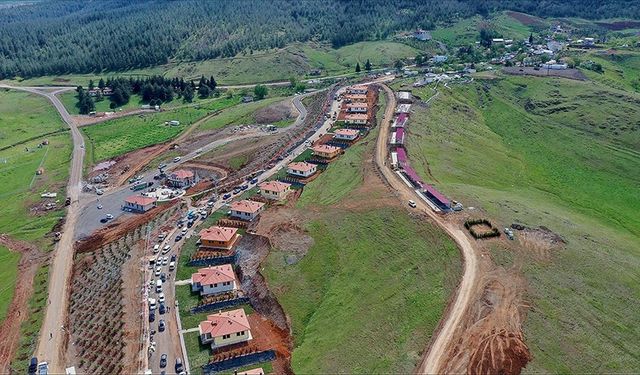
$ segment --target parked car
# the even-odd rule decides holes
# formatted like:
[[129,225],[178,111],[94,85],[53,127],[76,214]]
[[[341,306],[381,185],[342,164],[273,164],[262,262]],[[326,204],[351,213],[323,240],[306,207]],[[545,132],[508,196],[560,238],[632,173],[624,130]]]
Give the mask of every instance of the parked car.
[[176,261],[177,257],[174,253],[172,256],[171,254],[171,258],[170,258],[172,262]]
[[160,245],[159,244],[155,244],[153,248],[153,253],[155,254],[159,252]]
[[36,357],[32,357],[28,368],[28,374],[31,375],[35,375],[38,367],[38,362]]
[[40,362],[38,365],[38,374],[41,375],[47,375],[48,373],[48,363],[46,362]]
[[223,199],[225,200],[231,198],[232,194],[230,193],[226,193],[223,195]]
[[179,162],[181,159],[181,157],[176,157],[173,159],[174,163],[175,163]]
[[108,219],[106,220],[111,220],[115,217],[111,214],[106,214],[106,216],[104,216]]
[[169,258],[166,256],[162,258],[162,265],[164,266],[168,265],[169,261]]
[[165,301],[165,297],[164,293],[160,293],[158,296],[158,302],[160,303],[164,303]]
[[165,273],[161,273],[160,278],[161,281],[164,282],[166,281],[166,275]]
[[176,358],[175,366],[175,370],[178,374],[184,371],[184,367],[181,358]]
[[166,254],[171,250],[171,246],[169,245],[165,245],[162,251],[162,254]]
[[169,270],[172,271],[175,269],[175,261],[171,261],[169,264]]
[[160,314],[164,314],[166,311],[166,305],[164,303],[160,303],[159,306],[159,312]]
[[237,187],[233,189],[233,194],[237,194],[241,192],[243,190],[239,187]]
[[165,368],[167,364],[167,354],[162,354],[161,357],[160,362],[160,366],[161,368]]
[[165,331],[166,325],[164,320],[162,318],[159,322],[158,329],[159,332],[161,332]]
[[109,220],[105,218],[103,218],[99,220],[101,221],[99,222],[103,223],[107,223]]
[[154,274],[156,277],[160,276],[162,268],[160,267],[156,267],[156,270]]
[[177,235],[175,239],[175,242],[177,242],[181,240],[182,239],[182,235]]
[[412,200],[408,200],[410,201],[408,203],[410,207],[415,208],[416,208],[416,202]]
[[99,210],[103,208],[104,207],[100,204],[98,204],[97,206],[97,210],[98,208]]
[[149,315],[149,321],[150,323],[155,321],[155,312],[151,311]]

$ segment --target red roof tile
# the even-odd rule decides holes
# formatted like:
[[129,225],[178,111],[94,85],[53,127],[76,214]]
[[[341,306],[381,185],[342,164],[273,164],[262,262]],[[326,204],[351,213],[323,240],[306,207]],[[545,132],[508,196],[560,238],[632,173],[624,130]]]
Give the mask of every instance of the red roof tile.
[[200,334],[210,333],[212,337],[219,337],[228,334],[251,330],[249,323],[243,308],[235,310],[208,315],[207,320],[200,323]]

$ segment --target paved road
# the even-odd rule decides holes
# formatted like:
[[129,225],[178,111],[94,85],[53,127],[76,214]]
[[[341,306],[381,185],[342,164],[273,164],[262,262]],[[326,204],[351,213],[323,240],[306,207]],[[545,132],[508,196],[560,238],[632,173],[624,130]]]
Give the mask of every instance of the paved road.
[[469,239],[463,231],[455,225],[447,222],[437,214],[421,199],[416,199],[416,192],[407,186],[392,170],[387,162],[388,158],[388,151],[387,142],[389,138],[389,129],[396,105],[396,100],[393,92],[387,85],[382,85],[388,97],[387,106],[377,142],[375,160],[384,177],[398,193],[404,203],[414,199],[418,209],[425,213],[442,229],[452,238],[460,249],[464,259],[464,274],[458,289],[456,299],[436,338],[417,369],[418,374],[438,374],[445,360],[444,356],[451,343],[454,334],[459,325],[464,314],[469,306],[478,275],[478,264],[477,253]]
[[37,87],[14,87],[0,84],[1,87],[25,91],[44,96],[51,101],[65,122],[70,127],[73,141],[73,149],[69,181],[67,187],[67,194],[71,199],[71,204],[67,210],[66,220],[62,232],[62,236],[55,249],[49,272],[48,303],[43,323],[41,328],[36,355],[40,361],[48,361],[51,373],[60,373],[64,371],[63,355],[62,350],[65,336],[62,328],[66,317],[69,292],[68,281],[71,273],[73,257],[74,232],[78,216],[79,206],[78,200],[81,188],[82,171],[84,155],[84,140],[73,119],[56,95],[61,92],[72,90],[74,88],[61,88],[49,92]]

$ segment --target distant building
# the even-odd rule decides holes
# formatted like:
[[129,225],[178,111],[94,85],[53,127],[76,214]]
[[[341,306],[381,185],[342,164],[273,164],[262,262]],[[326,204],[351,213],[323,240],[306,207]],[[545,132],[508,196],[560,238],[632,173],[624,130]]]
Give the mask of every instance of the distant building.
[[445,55],[435,55],[433,58],[433,62],[436,63],[442,63],[447,61],[448,59],[449,58]]
[[342,153],[342,148],[334,146],[326,145],[318,145],[313,147],[312,146],[313,153],[317,156],[326,159],[332,159],[336,157]]
[[200,240],[200,248],[216,249],[227,250],[233,247],[239,238],[237,233],[238,229],[230,227],[214,226],[204,229],[199,232]]
[[421,41],[426,41],[431,39],[431,35],[429,31],[421,30],[423,29],[417,29],[413,34],[414,38]]
[[365,114],[347,114],[345,117],[345,124],[350,125],[357,125],[366,126],[368,123],[368,116]]
[[502,38],[493,38],[492,41],[493,44],[504,44],[505,42],[506,41]]
[[285,183],[278,181],[267,181],[269,182],[264,182],[259,185],[261,195],[268,199],[277,200],[281,200],[285,199],[288,194],[291,190],[291,184]]
[[264,209],[265,204],[264,203],[248,200],[242,200],[233,202],[230,207],[231,211],[231,217],[247,221],[251,221],[258,217],[259,215]]
[[344,96],[344,101],[348,103],[360,103],[367,102],[367,96],[364,94],[348,94]]
[[196,177],[194,172],[189,170],[185,170],[181,169],[182,170],[177,170],[172,172],[167,178],[167,185],[178,188],[185,188],[191,186],[196,183]]
[[365,103],[359,102],[355,103],[350,103],[346,104],[346,112],[349,113],[367,113],[368,107],[369,106]]
[[342,140],[353,141],[358,137],[360,133],[359,131],[355,129],[351,129],[343,128],[344,129],[339,129],[334,132],[334,139],[338,140]]
[[366,94],[368,90],[368,86],[364,85],[354,85],[356,86],[351,86],[346,89],[347,94],[355,94],[364,95]]
[[399,104],[396,109],[396,113],[399,114],[405,113],[406,114],[410,112],[411,105],[409,104]]
[[399,103],[404,104],[409,104],[413,102],[413,98],[411,92],[407,91],[399,91],[397,94],[397,98]]
[[293,176],[306,178],[312,176],[317,170],[317,165],[312,163],[304,162],[294,162],[289,164],[287,169],[287,173]]
[[133,195],[135,196],[130,196],[125,199],[125,203],[123,207],[124,210],[128,210],[134,212],[143,213],[148,211],[157,206],[157,198],[153,197],[148,197],[137,195]]
[[199,292],[201,296],[205,296],[229,292],[237,290],[237,279],[232,267],[229,263],[224,265],[212,266],[206,268],[198,269],[198,272],[192,274],[191,280],[192,292]]
[[252,339],[249,321],[243,309],[239,309],[208,315],[205,321],[202,321],[199,326],[199,335],[202,344],[206,345],[210,344],[212,349],[214,349],[229,345],[248,341]]

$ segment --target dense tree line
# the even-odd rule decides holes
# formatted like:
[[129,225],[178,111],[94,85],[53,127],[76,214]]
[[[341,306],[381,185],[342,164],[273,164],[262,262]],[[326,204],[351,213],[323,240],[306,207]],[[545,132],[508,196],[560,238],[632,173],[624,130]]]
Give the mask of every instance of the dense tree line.
[[72,0],[52,2],[37,2],[0,9],[0,78],[19,76],[27,77],[54,74],[112,71],[146,67],[166,63],[172,58],[190,60],[235,56],[239,53],[282,47],[293,41],[321,40],[331,42],[334,48],[364,40],[385,38],[400,30],[410,30],[418,27],[427,28],[477,14],[487,15],[494,11],[511,9],[541,16],[575,16],[600,19],[617,17],[640,18],[640,3],[635,0],[566,0],[562,2],[543,0],[296,0],[242,1],[213,0],[207,1],[188,0],[180,1],[154,0],[111,0],[97,1]]
[[[128,103],[132,95],[139,95],[142,101],[151,105],[157,105],[171,101],[175,98],[181,98],[187,102],[192,102],[196,91],[201,98],[207,98],[214,94],[217,84],[214,77],[207,78],[202,76],[197,84],[192,81],[187,82],[182,78],[168,78],[161,76],[153,76],[144,78],[128,78],[116,77],[105,80],[101,78],[96,90],[93,80],[90,81],[86,91],[81,85],[77,89],[78,106],[82,115],[94,110],[96,101],[104,100],[105,96],[111,101],[110,107],[115,108]],[[104,94],[102,90],[106,88],[110,90],[109,94]]]

